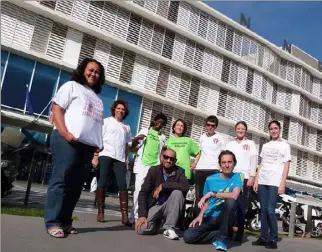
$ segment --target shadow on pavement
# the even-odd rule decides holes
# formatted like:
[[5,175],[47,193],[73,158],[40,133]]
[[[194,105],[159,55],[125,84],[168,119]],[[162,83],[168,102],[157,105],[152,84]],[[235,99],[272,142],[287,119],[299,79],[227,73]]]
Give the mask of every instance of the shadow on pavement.
[[122,225],[116,225],[118,226],[106,227],[102,227],[84,228],[77,228],[78,232],[81,233],[90,233],[94,232],[111,231],[123,231],[130,230],[134,232],[134,227],[129,227]]

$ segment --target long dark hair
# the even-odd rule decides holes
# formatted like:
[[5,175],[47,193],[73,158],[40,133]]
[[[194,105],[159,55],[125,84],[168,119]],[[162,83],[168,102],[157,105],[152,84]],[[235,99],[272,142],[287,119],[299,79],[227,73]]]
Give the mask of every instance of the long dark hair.
[[96,60],[91,58],[85,58],[78,66],[73,72],[72,75],[71,80],[76,82],[82,85],[88,85],[87,81],[84,75],[84,72],[88,64],[89,63],[93,62],[97,64],[98,65],[100,69],[100,73],[99,78],[97,82],[92,88],[95,93],[98,94],[101,92],[102,88],[101,86],[104,84],[105,80],[105,72],[104,68],[102,64]]

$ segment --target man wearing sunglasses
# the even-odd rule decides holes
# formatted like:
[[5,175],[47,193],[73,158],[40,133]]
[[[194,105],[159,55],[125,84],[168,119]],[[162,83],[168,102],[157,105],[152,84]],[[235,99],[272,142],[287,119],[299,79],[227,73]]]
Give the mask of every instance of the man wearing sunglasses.
[[185,196],[189,188],[189,183],[185,176],[185,170],[175,165],[176,161],[176,155],[175,150],[167,149],[161,153],[161,164],[150,168],[139,193],[139,208],[138,210],[139,218],[136,223],[136,231],[138,234],[147,235],[156,234],[160,228],[165,231],[163,233],[164,237],[174,240],[180,239],[179,238],[174,229],[179,219],[183,213],[185,200]]
[[[196,202],[199,202],[202,196],[202,191],[207,177],[220,171],[220,168],[218,162],[218,157],[220,153],[225,147],[225,141],[221,134],[216,133],[216,129],[218,126],[218,118],[212,114],[211,116],[207,117],[205,121],[205,127],[206,131],[200,138],[199,144],[201,152],[200,159],[194,171],[196,183]],[[197,215],[199,214],[199,210],[196,206],[195,210],[195,214]]]

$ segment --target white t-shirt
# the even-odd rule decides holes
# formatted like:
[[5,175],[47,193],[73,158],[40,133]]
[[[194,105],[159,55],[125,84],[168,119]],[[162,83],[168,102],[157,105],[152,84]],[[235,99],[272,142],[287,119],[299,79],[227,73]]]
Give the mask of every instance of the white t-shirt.
[[284,141],[277,140],[279,141],[271,141],[263,145],[263,147],[260,156],[262,159],[262,165],[261,169],[259,173],[258,183],[264,185],[268,185],[275,186],[279,187],[281,182],[284,168],[284,163],[291,160],[291,154],[290,145]]
[[220,168],[218,162],[218,158],[221,151],[224,150],[225,144],[224,138],[220,135],[220,134],[216,133],[214,135],[209,137],[205,134],[203,134],[200,138],[199,144],[201,153],[201,155],[196,167],[197,170],[220,170]]
[[227,144],[226,149],[229,150],[234,153],[236,157],[237,163],[234,169],[234,172],[243,173],[245,179],[248,179],[249,177],[251,166],[251,157],[254,156],[258,156],[258,152],[254,141],[248,139],[244,139],[239,143],[235,140],[231,141]]
[[130,126],[118,121],[113,117],[109,117],[104,119],[103,130],[103,143],[104,147],[103,151],[99,153],[99,156],[107,156],[113,158],[122,162],[125,162],[125,154],[126,146],[132,139],[131,131]]
[[102,101],[96,93],[89,87],[85,85],[82,85],[74,81],[68,81],[60,87],[60,88],[53,99],[54,102],[65,110],[64,118],[67,129],[74,137],[79,139],[80,142],[91,146],[102,148],[103,145],[102,140],[103,109],[103,105]]

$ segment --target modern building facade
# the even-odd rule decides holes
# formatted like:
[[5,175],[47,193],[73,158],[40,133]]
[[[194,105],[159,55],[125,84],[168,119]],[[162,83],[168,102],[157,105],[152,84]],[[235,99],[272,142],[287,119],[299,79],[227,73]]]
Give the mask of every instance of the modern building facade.
[[[109,116],[109,106],[114,99],[123,98],[129,102],[130,115],[127,121],[131,126],[133,135],[142,127],[147,127],[158,112],[163,112],[168,116],[169,122],[164,132],[166,136],[171,136],[171,123],[181,117],[188,123],[188,135],[197,141],[203,132],[204,118],[211,114],[217,115],[220,121],[218,131],[224,135],[227,141],[234,136],[234,124],[241,119],[249,124],[249,137],[255,141],[259,150],[268,139],[268,122],[273,119],[279,120],[283,128],[282,137],[290,143],[292,150],[292,159],[289,177],[302,183],[322,186],[322,73],[308,64],[278,47],[199,1],[116,1],[94,1],[14,1],[1,3],[1,63],[2,113],[30,120],[30,116],[26,115],[25,98],[26,83],[29,86],[35,113],[40,113],[60,86],[70,78],[71,72],[83,58],[92,57],[98,60],[104,65],[106,72],[106,84],[101,95],[104,103],[105,116]],[[50,127],[46,121],[49,112],[47,109],[39,122],[44,127]],[[38,133],[37,139],[45,142],[46,134]]]

